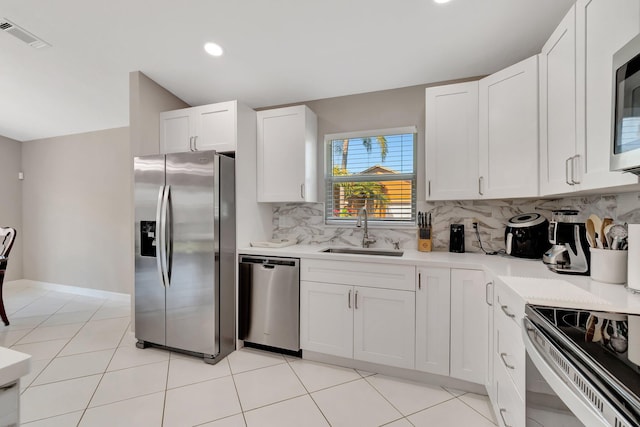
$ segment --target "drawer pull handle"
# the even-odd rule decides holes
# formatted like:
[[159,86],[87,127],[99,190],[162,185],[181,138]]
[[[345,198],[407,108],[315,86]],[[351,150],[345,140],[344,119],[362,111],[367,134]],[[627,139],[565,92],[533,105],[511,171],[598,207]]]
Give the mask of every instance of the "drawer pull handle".
[[349,309],[353,308],[351,306],[351,300],[352,292],[350,289],[348,292],[348,307]]
[[4,392],[12,389],[16,387],[18,383],[17,382],[13,382],[13,383],[6,385],[2,387],[0,387],[0,392]]
[[355,309],[358,309],[358,291],[355,291],[354,301],[354,305]]
[[500,408],[499,412],[502,419],[503,423],[505,427],[512,427],[511,425],[507,424],[507,423],[504,417],[504,413],[508,412],[507,411],[506,409],[502,408]]
[[418,273],[418,290],[421,290],[421,273]]
[[515,314],[511,313],[507,310],[508,308],[508,306],[506,305],[501,305],[501,308],[504,313],[510,318],[515,318]]
[[489,297],[489,288],[493,286],[493,282],[487,282],[485,286],[485,298],[487,305],[492,306],[494,305]]
[[500,353],[500,358],[501,358],[504,365],[509,369],[515,369],[515,367],[516,366],[508,364],[505,358],[507,355],[507,353]]

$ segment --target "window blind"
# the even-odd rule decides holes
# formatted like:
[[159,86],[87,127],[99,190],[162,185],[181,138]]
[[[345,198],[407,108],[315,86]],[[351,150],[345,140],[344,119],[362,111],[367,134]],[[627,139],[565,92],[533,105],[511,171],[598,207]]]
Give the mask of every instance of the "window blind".
[[355,220],[361,208],[366,207],[369,221],[388,224],[415,224],[416,204],[416,133],[381,133],[362,136],[352,134],[332,135],[326,141],[327,168],[326,172],[325,203],[326,209],[325,216],[327,223],[339,224]]

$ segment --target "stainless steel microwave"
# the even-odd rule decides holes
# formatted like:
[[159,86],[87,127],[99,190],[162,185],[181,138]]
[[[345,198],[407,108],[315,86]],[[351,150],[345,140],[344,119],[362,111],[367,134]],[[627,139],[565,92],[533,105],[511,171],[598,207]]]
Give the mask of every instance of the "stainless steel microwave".
[[625,171],[640,175],[640,34],[631,40],[613,56],[613,68],[614,72],[613,81],[613,106],[612,111],[613,115],[612,138],[610,164],[610,171]]

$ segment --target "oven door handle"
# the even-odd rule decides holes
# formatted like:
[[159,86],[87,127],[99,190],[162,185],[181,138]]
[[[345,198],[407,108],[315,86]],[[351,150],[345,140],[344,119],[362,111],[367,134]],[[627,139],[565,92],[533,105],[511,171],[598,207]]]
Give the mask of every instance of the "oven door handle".
[[[627,417],[622,415],[603,395],[580,370],[576,368],[574,363],[560,351],[526,315],[523,319],[523,338],[527,354],[542,376],[550,387],[582,423],[589,426],[616,426],[623,422],[629,425],[634,425]],[[602,402],[599,407],[596,402]]]

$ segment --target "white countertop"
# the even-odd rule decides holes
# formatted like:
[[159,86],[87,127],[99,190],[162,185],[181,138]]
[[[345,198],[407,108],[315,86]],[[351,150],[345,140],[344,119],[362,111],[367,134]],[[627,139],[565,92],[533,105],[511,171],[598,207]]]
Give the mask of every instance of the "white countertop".
[[0,346],[0,386],[3,386],[16,380],[29,373],[31,356],[27,354],[6,348]]
[[405,251],[402,257],[322,253],[330,245],[295,245],[282,248],[240,248],[237,253],[242,254],[358,262],[369,262],[393,264],[407,264],[425,266],[483,270],[493,279],[499,279],[527,302],[538,304],[619,312],[631,314],[640,314],[640,296],[629,292],[624,285],[608,284],[591,280],[589,276],[566,275],[552,272],[539,260],[520,259],[504,255],[491,256],[480,253],[421,252],[411,249]]

